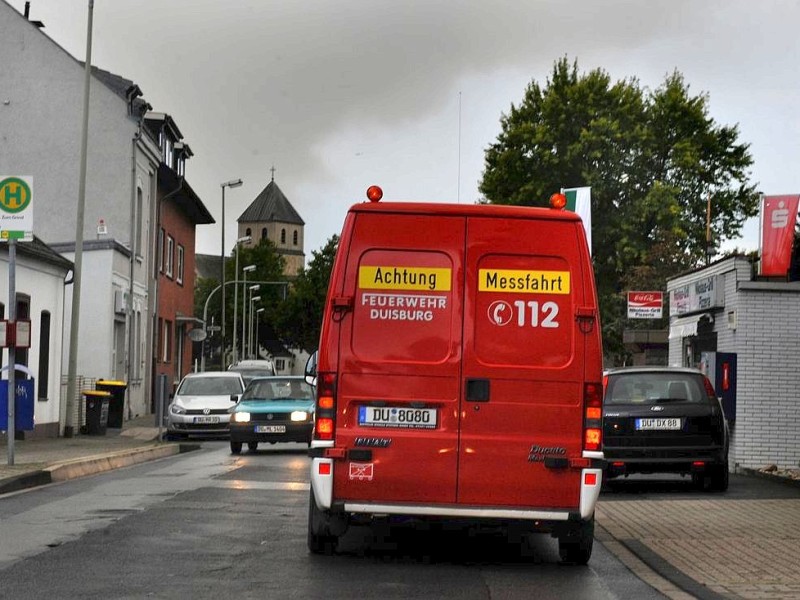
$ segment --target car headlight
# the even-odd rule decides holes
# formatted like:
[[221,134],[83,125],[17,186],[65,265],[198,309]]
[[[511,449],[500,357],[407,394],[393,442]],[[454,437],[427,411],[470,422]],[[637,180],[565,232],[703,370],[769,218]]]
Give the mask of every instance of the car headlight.
[[235,412],[232,417],[234,422],[245,423],[250,422],[251,418],[251,414],[248,412]]
[[310,416],[308,412],[304,411],[293,411],[290,417],[292,422],[304,422],[309,420]]
[[186,409],[176,404],[172,404],[171,406],[170,404],[170,411],[171,413],[179,415],[186,414]]

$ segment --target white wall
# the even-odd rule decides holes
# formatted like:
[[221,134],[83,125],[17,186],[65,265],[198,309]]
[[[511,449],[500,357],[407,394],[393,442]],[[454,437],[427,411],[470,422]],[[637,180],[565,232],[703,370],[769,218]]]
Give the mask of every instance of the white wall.
[[[34,416],[36,424],[58,423],[60,418],[60,382],[62,371],[63,320],[64,314],[63,310],[65,293],[64,279],[65,273],[55,266],[37,261],[22,255],[18,249],[16,256],[15,287],[17,294],[26,294],[30,296],[31,338],[28,366],[37,379],[39,370],[39,350],[41,343],[40,319],[42,311],[49,311],[51,316],[50,331],[49,368],[49,379],[47,401],[39,401],[39,381],[35,383],[35,399]],[[7,249],[4,248],[0,260],[0,302],[6,305],[6,318],[8,317],[9,297],[9,267]],[[8,352],[3,350],[3,367],[8,363]]]

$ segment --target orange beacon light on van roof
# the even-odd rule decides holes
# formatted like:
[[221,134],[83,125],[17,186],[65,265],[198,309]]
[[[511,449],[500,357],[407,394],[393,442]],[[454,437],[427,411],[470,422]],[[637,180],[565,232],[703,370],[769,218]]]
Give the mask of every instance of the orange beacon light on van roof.
[[371,185],[367,190],[367,197],[370,202],[378,202],[382,199],[383,193],[381,188],[376,185]]
[[564,209],[567,204],[567,199],[565,195],[561,193],[555,193],[550,196],[549,203],[551,208],[556,209]]

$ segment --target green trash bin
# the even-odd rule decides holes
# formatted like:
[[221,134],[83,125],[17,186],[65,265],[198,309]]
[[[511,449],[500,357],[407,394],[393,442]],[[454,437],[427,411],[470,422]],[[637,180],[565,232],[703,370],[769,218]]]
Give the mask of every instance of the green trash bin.
[[95,389],[109,392],[111,396],[109,400],[108,419],[107,426],[110,428],[123,428],[124,412],[125,392],[127,388],[127,383],[123,381],[113,380],[105,380],[101,379],[96,382]]
[[97,390],[86,390],[82,392],[86,401],[86,433],[89,435],[105,435],[107,427],[109,404],[111,393],[107,391]]

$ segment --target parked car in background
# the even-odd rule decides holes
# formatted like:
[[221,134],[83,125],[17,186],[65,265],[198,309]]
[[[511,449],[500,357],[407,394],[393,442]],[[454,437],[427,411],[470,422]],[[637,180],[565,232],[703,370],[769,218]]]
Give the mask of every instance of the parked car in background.
[[191,435],[227,435],[229,431],[230,408],[238,401],[244,390],[244,383],[240,374],[234,371],[208,371],[188,374],[183,378],[171,400],[168,410],[167,433],[168,437],[176,438]]
[[709,380],[701,371],[687,368],[649,366],[608,369],[604,374],[603,434],[605,458],[607,462],[606,475],[608,479],[634,473],[674,473],[690,475],[697,487],[720,491],[727,490],[729,480],[728,463],[729,437],[728,425],[720,402]]
[[272,360],[259,360],[243,360],[229,367],[228,370],[240,373],[244,382],[245,386],[255,377],[276,376],[276,371]]
[[315,391],[313,387],[300,376],[275,376],[255,378],[251,380],[240,400],[231,410],[230,435],[231,451],[235,454],[240,453],[245,443],[252,452],[256,450],[260,442],[293,442],[310,443],[314,424]]

